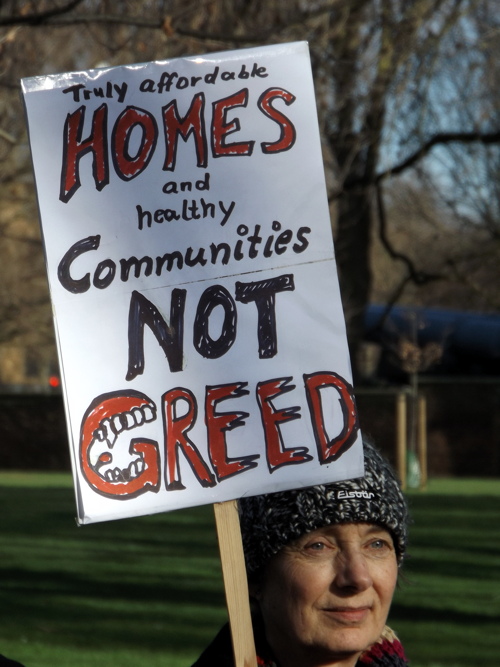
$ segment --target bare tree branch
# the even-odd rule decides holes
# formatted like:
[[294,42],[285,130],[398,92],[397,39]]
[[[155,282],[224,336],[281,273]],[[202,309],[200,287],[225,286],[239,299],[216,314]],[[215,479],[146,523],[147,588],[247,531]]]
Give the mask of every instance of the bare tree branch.
[[399,175],[414,165],[427,155],[436,145],[444,145],[452,143],[462,143],[466,144],[477,143],[481,143],[487,145],[500,144],[500,131],[498,132],[485,133],[475,132],[457,132],[441,133],[437,134],[427,141],[417,150],[407,158],[397,165],[378,173],[372,182],[367,177],[359,178],[353,178],[345,182],[335,191],[330,195],[329,200],[331,202],[337,199],[344,191],[353,190],[379,184],[384,180],[392,176]]
[[11,134],[1,128],[0,129],[0,137],[7,141],[8,143],[13,144],[17,144],[17,139]]
[[246,31],[242,34],[224,32],[216,33],[204,30],[198,30],[180,25],[180,21],[173,22],[171,16],[166,16],[160,19],[150,19],[140,15],[133,16],[120,14],[71,14],[72,10],[85,0],[71,0],[73,1],[58,9],[35,14],[0,17],[0,27],[5,26],[21,25],[29,27],[47,26],[56,27],[65,27],[69,26],[99,24],[132,26],[140,28],[165,30],[181,37],[188,37],[203,41],[216,41],[228,43],[262,43],[268,40],[271,36],[296,27],[303,27],[305,23],[329,14],[334,9],[341,4],[344,0],[332,0],[319,8],[313,10],[297,12],[290,21],[280,26],[271,26],[268,30]]
[[432,281],[441,280],[445,277],[440,274],[431,274],[417,270],[412,260],[405,254],[395,250],[389,240],[387,233],[387,223],[383,198],[382,187],[378,184],[376,188],[377,209],[379,222],[379,237],[383,246],[392,259],[398,260],[404,263],[408,272],[408,279],[419,285],[423,285]]
[[53,19],[58,16],[66,14],[74,9],[85,0],[72,0],[68,4],[43,12],[38,13],[22,14],[0,17],[0,26],[28,25],[35,26],[49,23]]
[[379,183],[386,178],[401,173],[426,156],[435,146],[453,143],[455,142],[462,143],[500,144],[500,131],[491,133],[469,132],[452,132],[436,134],[411,155],[399,164],[378,174],[376,178],[376,183]]

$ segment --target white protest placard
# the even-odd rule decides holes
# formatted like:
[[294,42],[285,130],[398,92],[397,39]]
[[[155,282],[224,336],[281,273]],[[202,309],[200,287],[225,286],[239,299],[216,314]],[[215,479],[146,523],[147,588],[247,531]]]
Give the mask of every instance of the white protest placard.
[[308,45],[300,42],[202,56],[30,78],[22,81],[54,317],[80,523],[140,515],[361,476],[363,460],[331,234]]

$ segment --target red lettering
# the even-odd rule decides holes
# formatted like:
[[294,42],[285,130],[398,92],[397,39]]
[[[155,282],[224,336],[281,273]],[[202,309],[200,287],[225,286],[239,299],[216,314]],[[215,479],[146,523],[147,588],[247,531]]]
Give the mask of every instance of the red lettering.
[[277,98],[283,100],[288,107],[291,104],[296,100],[295,96],[285,90],[278,88],[270,88],[261,95],[258,101],[258,106],[262,112],[274,121],[280,126],[280,136],[278,140],[272,143],[262,142],[261,146],[263,154],[270,154],[282,152],[288,150],[294,145],[296,138],[296,131],[294,126],[290,120],[283,114],[272,106],[272,101]]
[[237,93],[224,99],[219,100],[213,103],[212,129],[211,133],[212,145],[212,152],[214,157],[251,155],[253,151],[255,141],[227,143],[225,141],[226,136],[240,130],[240,123],[238,118],[226,123],[228,110],[237,107],[246,107],[248,100],[248,89],[243,89]]
[[59,199],[65,203],[68,202],[81,185],[79,170],[80,158],[89,153],[93,154],[93,166],[92,171],[96,189],[100,192],[109,182],[109,169],[107,145],[107,105],[103,103],[94,113],[91,133],[87,139],[82,139],[85,116],[85,106],[80,107],[72,114],[68,114],[65,122],[63,134],[63,156],[60,191]]
[[200,93],[194,96],[190,107],[186,115],[181,119],[178,113],[176,100],[174,100],[163,108],[163,115],[166,150],[166,154],[163,169],[172,171],[175,169],[177,150],[177,145],[179,134],[185,142],[192,132],[194,136],[198,167],[207,167],[207,145],[204,121],[204,111],[205,99],[203,94]]
[[298,406],[281,409],[276,409],[271,402],[275,398],[294,389],[295,385],[290,384],[292,377],[287,377],[258,383],[256,390],[257,398],[260,409],[265,438],[268,468],[271,473],[278,468],[284,465],[306,462],[312,460],[306,447],[285,448],[279,425],[300,418],[300,410]]
[[[305,387],[320,463],[324,464],[338,459],[355,441],[359,427],[354,395],[352,386],[338,374],[331,372],[320,372],[304,376]],[[339,434],[331,440],[327,435],[322,406],[321,389],[332,387],[337,390],[340,395],[339,401],[343,419],[343,426]]]
[[209,456],[219,481],[257,466],[256,460],[260,455],[250,455],[238,458],[228,458],[227,451],[226,432],[245,424],[245,420],[249,414],[245,412],[215,412],[220,401],[245,395],[249,393],[245,388],[247,383],[234,383],[225,385],[207,387],[205,403],[205,421],[207,429]]
[[[86,139],[82,139],[86,108],[82,106],[66,118],[63,135],[63,157],[59,198],[66,204],[80,187],[80,159],[89,152],[93,155],[92,170],[96,189],[100,192],[109,182],[108,129],[108,104],[102,104],[93,114],[91,131]],[[119,178],[128,181],[142,173],[149,164],[156,149],[158,137],[158,124],[152,113],[130,105],[116,118],[111,135],[111,153],[114,168]],[[206,168],[208,163],[207,132],[205,121],[205,98],[203,92],[194,95],[187,113],[181,117],[175,99],[161,109],[165,144],[165,157],[162,170],[174,172],[176,164],[179,136],[186,142],[193,134],[197,167]],[[255,140],[228,142],[229,136],[240,131],[240,119],[228,120],[228,114],[232,109],[248,106],[249,89],[243,89],[229,97],[213,102],[211,128],[210,126],[212,153],[214,158],[226,156],[252,156]],[[275,142],[261,142],[262,153],[273,154],[288,150],[293,146],[296,140],[296,130],[291,120],[273,105],[275,100],[282,100],[288,107],[296,100],[295,96],[282,88],[268,88],[257,101],[258,109],[279,126],[280,136]],[[262,75],[252,71],[252,77]]]
[[[129,181],[139,175],[148,166],[156,147],[158,132],[156,121],[152,114],[144,110],[130,106],[125,109],[118,117],[113,129],[112,138],[112,157],[116,173],[122,180]],[[130,148],[131,140],[134,130],[141,133],[141,138],[134,155],[131,154]]]
[[131,431],[142,424],[156,419],[156,406],[146,395],[129,390],[122,393],[116,392],[99,396],[95,399],[87,410],[82,421],[80,440],[80,465],[84,477],[93,489],[104,496],[119,498],[129,498],[137,496],[147,491],[157,492],[160,487],[160,467],[159,450],[157,442],[143,438],[137,438],[130,441],[129,453],[131,456],[126,467],[114,461],[115,452],[113,448],[116,439],[122,432]]
[[[203,487],[210,487],[216,484],[214,476],[205,463],[195,445],[187,435],[194,425],[197,417],[197,404],[196,399],[192,392],[184,388],[175,388],[163,394],[163,411],[166,459],[165,466],[166,484],[167,490],[177,490],[185,488],[181,479],[178,453],[181,449],[188,461],[197,479]],[[177,407],[180,400],[187,410],[184,415],[178,414]]]
[[[135,497],[148,491],[158,492],[161,484],[160,447],[156,441],[140,437],[129,439],[128,451],[122,446],[128,444],[125,436],[141,425],[156,421],[156,407],[153,401],[139,391],[127,390],[101,395],[92,402],[83,417],[80,437],[79,460],[83,477],[97,493],[120,500]],[[228,456],[227,433],[245,424],[249,413],[236,410],[223,412],[219,409],[222,402],[248,395],[247,381],[206,387],[204,406],[208,456],[215,475],[188,434],[196,424],[198,413],[197,399],[190,390],[178,386],[162,395],[163,432],[165,457],[164,472],[167,491],[186,489],[181,479],[180,452],[184,455],[201,487],[213,487],[219,482],[256,467],[260,454],[256,453],[233,457]],[[352,386],[343,378],[334,372],[322,371],[303,376],[307,402],[320,465],[336,461],[356,440],[359,428]],[[274,401],[296,388],[291,377],[281,377],[256,384],[256,397],[260,410],[267,464],[270,473],[285,465],[307,463],[313,459],[306,446],[285,447],[282,429],[285,424],[301,417],[299,406],[277,408]],[[334,426],[327,426],[337,434],[332,438],[328,437],[325,414],[330,414]],[[336,403],[337,399],[340,406],[340,420]],[[327,403],[332,394],[336,399]]]

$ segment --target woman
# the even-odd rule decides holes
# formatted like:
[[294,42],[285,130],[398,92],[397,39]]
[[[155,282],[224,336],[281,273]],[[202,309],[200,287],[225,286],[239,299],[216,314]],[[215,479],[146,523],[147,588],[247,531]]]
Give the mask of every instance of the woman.
[[[264,667],[405,667],[407,663],[402,646],[396,636],[385,624],[407,545],[408,512],[406,503],[393,470],[371,443],[364,442],[365,476],[355,480],[247,498],[240,500],[241,525],[251,597],[256,607],[254,630],[259,666]],[[229,629],[225,627],[192,667],[234,667]]]

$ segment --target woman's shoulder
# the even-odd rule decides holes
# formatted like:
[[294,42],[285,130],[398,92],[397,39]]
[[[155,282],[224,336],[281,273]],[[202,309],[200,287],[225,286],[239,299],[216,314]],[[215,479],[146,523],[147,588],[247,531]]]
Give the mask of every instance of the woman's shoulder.
[[234,667],[234,662],[231,639],[229,624],[225,624],[210,644],[206,648],[192,667],[214,667],[215,664],[218,667]]
[[0,667],[24,667],[19,662],[9,659],[2,655],[0,655]]

